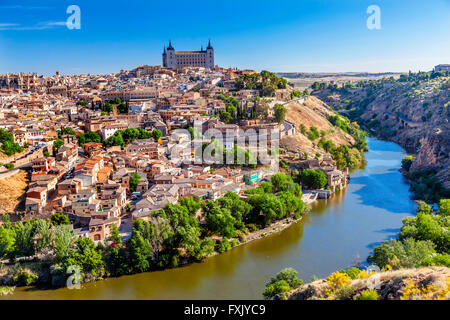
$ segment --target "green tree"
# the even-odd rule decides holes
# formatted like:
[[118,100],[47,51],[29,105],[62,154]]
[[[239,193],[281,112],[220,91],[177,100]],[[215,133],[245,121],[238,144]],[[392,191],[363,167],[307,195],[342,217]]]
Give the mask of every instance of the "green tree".
[[324,188],[327,183],[327,178],[324,172],[319,169],[304,169],[301,174],[301,177],[300,177],[302,184],[308,188],[313,189],[320,189]]
[[12,259],[15,255],[15,234],[13,229],[11,228],[6,228],[5,226],[1,226],[3,227],[0,227],[0,258],[7,258]]
[[276,104],[274,108],[274,113],[276,121],[280,124],[285,120],[286,113],[287,111],[285,107],[284,106],[280,104]]
[[129,187],[132,192],[135,192],[136,190],[137,185],[138,185],[141,178],[140,175],[135,172],[133,172],[130,177],[129,183]]
[[162,131],[158,129],[154,129],[152,132],[152,136],[155,141],[158,141],[162,136]]
[[70,225],[71,223],[68,216],[61,212],[57,212],[51,216],[51,223],[56,226],[59,225]]
[[409,171],[410,168],[415,159],[413,156],[407,156],[402,159],[402,168],[407,171]]
[[69,255],[76,241],[76,235],[71,232],[69,225],[59,225],[54,227],[54,235],[53,248],[55,255],[55,262],[58,263],[64,261]]

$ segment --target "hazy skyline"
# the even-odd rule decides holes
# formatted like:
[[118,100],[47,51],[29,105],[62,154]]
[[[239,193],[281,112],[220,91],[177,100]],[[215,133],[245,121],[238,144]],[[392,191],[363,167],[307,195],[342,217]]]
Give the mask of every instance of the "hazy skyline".
[[[401,72],[427,70],[440,63],[450,63],[450,0],[409,1],[395,0],[352,0],[280,1],[266,0],[206,2],[194,0],[186,1],[143,1],[131,0],[127,2],[112,0],[108,1],[64,0],[56,1],[2,0],[0,7],[0,73],[15,72],[35,72],[48,75],[58,70],[63,74],[96,73],[109,73],[144,65],[160,65],[163,47],[170,38],[176,50],[198,50],[211,39],[215,52],[216,63],[222,66],[281,72]],[[66,12],[67,7],[74,4],[81,8],[81,30],[70,30],[64,25],[69,16]],[[370,5],[378,5],[381,10],[381,30],[369,30],[365,24],[369,15],[366,11]]]

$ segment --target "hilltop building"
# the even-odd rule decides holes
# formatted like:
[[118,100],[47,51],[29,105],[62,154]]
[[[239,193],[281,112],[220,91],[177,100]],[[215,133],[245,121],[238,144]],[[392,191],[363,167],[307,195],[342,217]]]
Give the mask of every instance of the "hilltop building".
[[202,46],[201,51],[176,51],[169,40],[169,45],[166,49],[165,47],[162,55],[163,67],[172,68],[174,69],[186,67],[197,67],[214,68],[214,50],[212,46],[210,40],[205,51]]

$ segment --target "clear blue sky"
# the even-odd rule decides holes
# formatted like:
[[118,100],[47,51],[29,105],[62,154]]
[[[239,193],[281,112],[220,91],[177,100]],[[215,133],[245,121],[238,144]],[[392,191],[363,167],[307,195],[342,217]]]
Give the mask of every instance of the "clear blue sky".
[[[388,71],[429,70],[438,63],[450,63],[450,0],[317,0],[313,1],[293,0],[227,0],[215,1],[183,0],[129,0],[125,1],[83,0],[0,0],[0,73],[33,71],[43,74],[54,74],[56,69],[65,74],[117,72],[121,69],[130,69],[143,64],[159,65],[164,44],[171,40],[176,50],[197,50],[211,38],[216,54],[216,63],[221,66],[276,71],[321,72],[365,71],[374,72]],[[69,30],[63,25],[69,16],[65,11],[70,4],[77,4],[81,9],[81,30]],[[381,30],[370,30],[366,27],[367,7],[374,4],[381,8]]]

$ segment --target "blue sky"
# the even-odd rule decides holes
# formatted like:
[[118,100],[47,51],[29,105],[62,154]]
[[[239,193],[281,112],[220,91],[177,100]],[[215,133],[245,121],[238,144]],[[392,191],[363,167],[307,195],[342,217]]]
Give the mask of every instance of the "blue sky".
[[[58,70],[64,74],[117,72],[121,69],[130,69],[143,64],[160,65],[163,46],[171,39],[176,50],[197,50],[211,38],[215,51],[217,64],[221,66],[276,71],[319,72],[368,71],[370,72],[430,70],[435,64],[450,63],[450,0],[340,0],[285,0],[233,0],[209,1],[187,0],[182,1],[142,0],[119,1],[115,0],[54,0],[0,0],[0,73],[32,71],[48,75]],[[81,30],[70,30],[63,24],[69,16],[66,12],[67,6],[77,4],[81,10]],[[378,5],[381,10],[381,30],[369,30],[365,23],[369,16],[366,12],[368,5]]]

